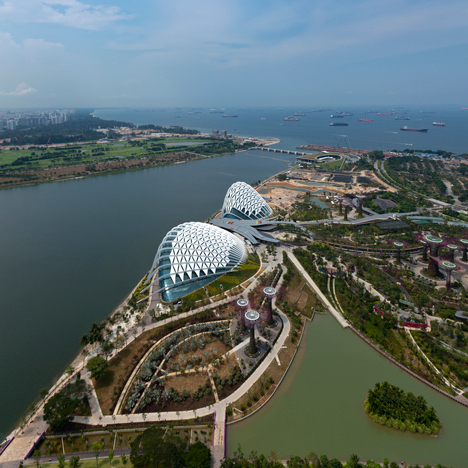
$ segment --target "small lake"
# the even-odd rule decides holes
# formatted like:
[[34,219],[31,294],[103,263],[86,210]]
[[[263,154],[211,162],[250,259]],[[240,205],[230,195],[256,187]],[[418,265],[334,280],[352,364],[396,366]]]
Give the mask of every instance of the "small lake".
[[[284,459],[294,454],[304,456],[313,451],[319,455],[325,454],[346,461],[352,453],[358,454],[361,460],[371,459],[382,462],[385,457],[392,461],[435,465],[439,463],[456,468],[466,468],[468,457],[466,446],[466,435],[468,431],[468,409],[452,401],[415,379],[391,363],[366,344],[351,331],[342,329],[332,316],[318,316],[309,324],[302,344],[288,374],[272,400],[256,414],[242,422],[227,427],[227,453],[231,455],[240,443],[245,454],[253,450],[266,455],[276,449]],[[381,427],[369,419],[365,413],[363,404],[368,391],[374,384],[385,380],[417,395],[424,395],[429,405],[434,405],[443,426],[438,439]]]

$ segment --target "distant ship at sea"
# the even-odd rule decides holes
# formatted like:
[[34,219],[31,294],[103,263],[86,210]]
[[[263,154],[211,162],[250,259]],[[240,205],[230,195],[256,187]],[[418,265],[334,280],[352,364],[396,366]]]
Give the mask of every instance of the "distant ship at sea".
[[359,119],[359,121],[364,122],[371,122],[375,121],[372,119],[365,119],[361,118],[363,119]]
[[343,118],[343,115],[339,114],[334,114],[330,115],[330,118]]
[[443,122],[433,122],[432,125],[434,126],[445,127],[445,123]]
[[409,117],[397,116],[396,115],[395,120],[410,120],[410,118]]
[[348,123],[342,122],[332,122],[328,125],[333,126],[348,126]]
[[406,126],[403,127],[399,129],[402,131],[407,131],[418,132],[427,133],[428,131],[428,129],[420,128],[410,128]]
[[226,118],[235,118],[239,116],[235,115],[224,115],[221,117]]
[[299,119],[292,116],[287,116],[289,117],[284,118],[284,121],[299,121]]
[[298,112],[298,113],[293,114],[296,116],[305,116],[306,114],[302,112]]

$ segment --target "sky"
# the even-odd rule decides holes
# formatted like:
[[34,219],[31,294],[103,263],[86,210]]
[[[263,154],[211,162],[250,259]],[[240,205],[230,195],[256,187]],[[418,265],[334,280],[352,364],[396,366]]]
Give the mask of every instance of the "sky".
[[391,104],[437,105],[450,104],[468,108],[468,2],[464,0],[427,1],[419,0],[164,0],[0,0],[0,108],[67,107],[108,107],[147,106],[152,107],[309,106]]

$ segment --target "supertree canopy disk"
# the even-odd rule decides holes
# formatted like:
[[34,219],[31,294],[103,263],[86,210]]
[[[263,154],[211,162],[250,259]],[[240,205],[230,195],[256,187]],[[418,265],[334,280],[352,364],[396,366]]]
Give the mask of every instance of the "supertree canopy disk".
[[255,327],[257,323],[258,323],[260,319],[260,313],[254,310],[247,310],[244,315],[245,320],[245,324],[250,330],[250,341],[248,349],[248,353],[252,356],[256,355],[258,350],[256,345],[255,338]]
[[425,238],[428,243],[429,243],[431,251],[431,255],[436,258],[438,254],[438,250],[441,245],[443,241],[441,238],[435,236],[429,235],[428,234]]

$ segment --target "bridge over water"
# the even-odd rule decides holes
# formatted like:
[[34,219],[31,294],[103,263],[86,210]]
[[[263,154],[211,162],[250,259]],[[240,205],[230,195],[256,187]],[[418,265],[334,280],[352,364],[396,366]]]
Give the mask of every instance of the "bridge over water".
[[256,148],[251,148],[251,150],[258,150],[277,153],[289,154],[299,156],[308,156],[314,153],[309,153],[283,149],[266,147],[254,147]]

